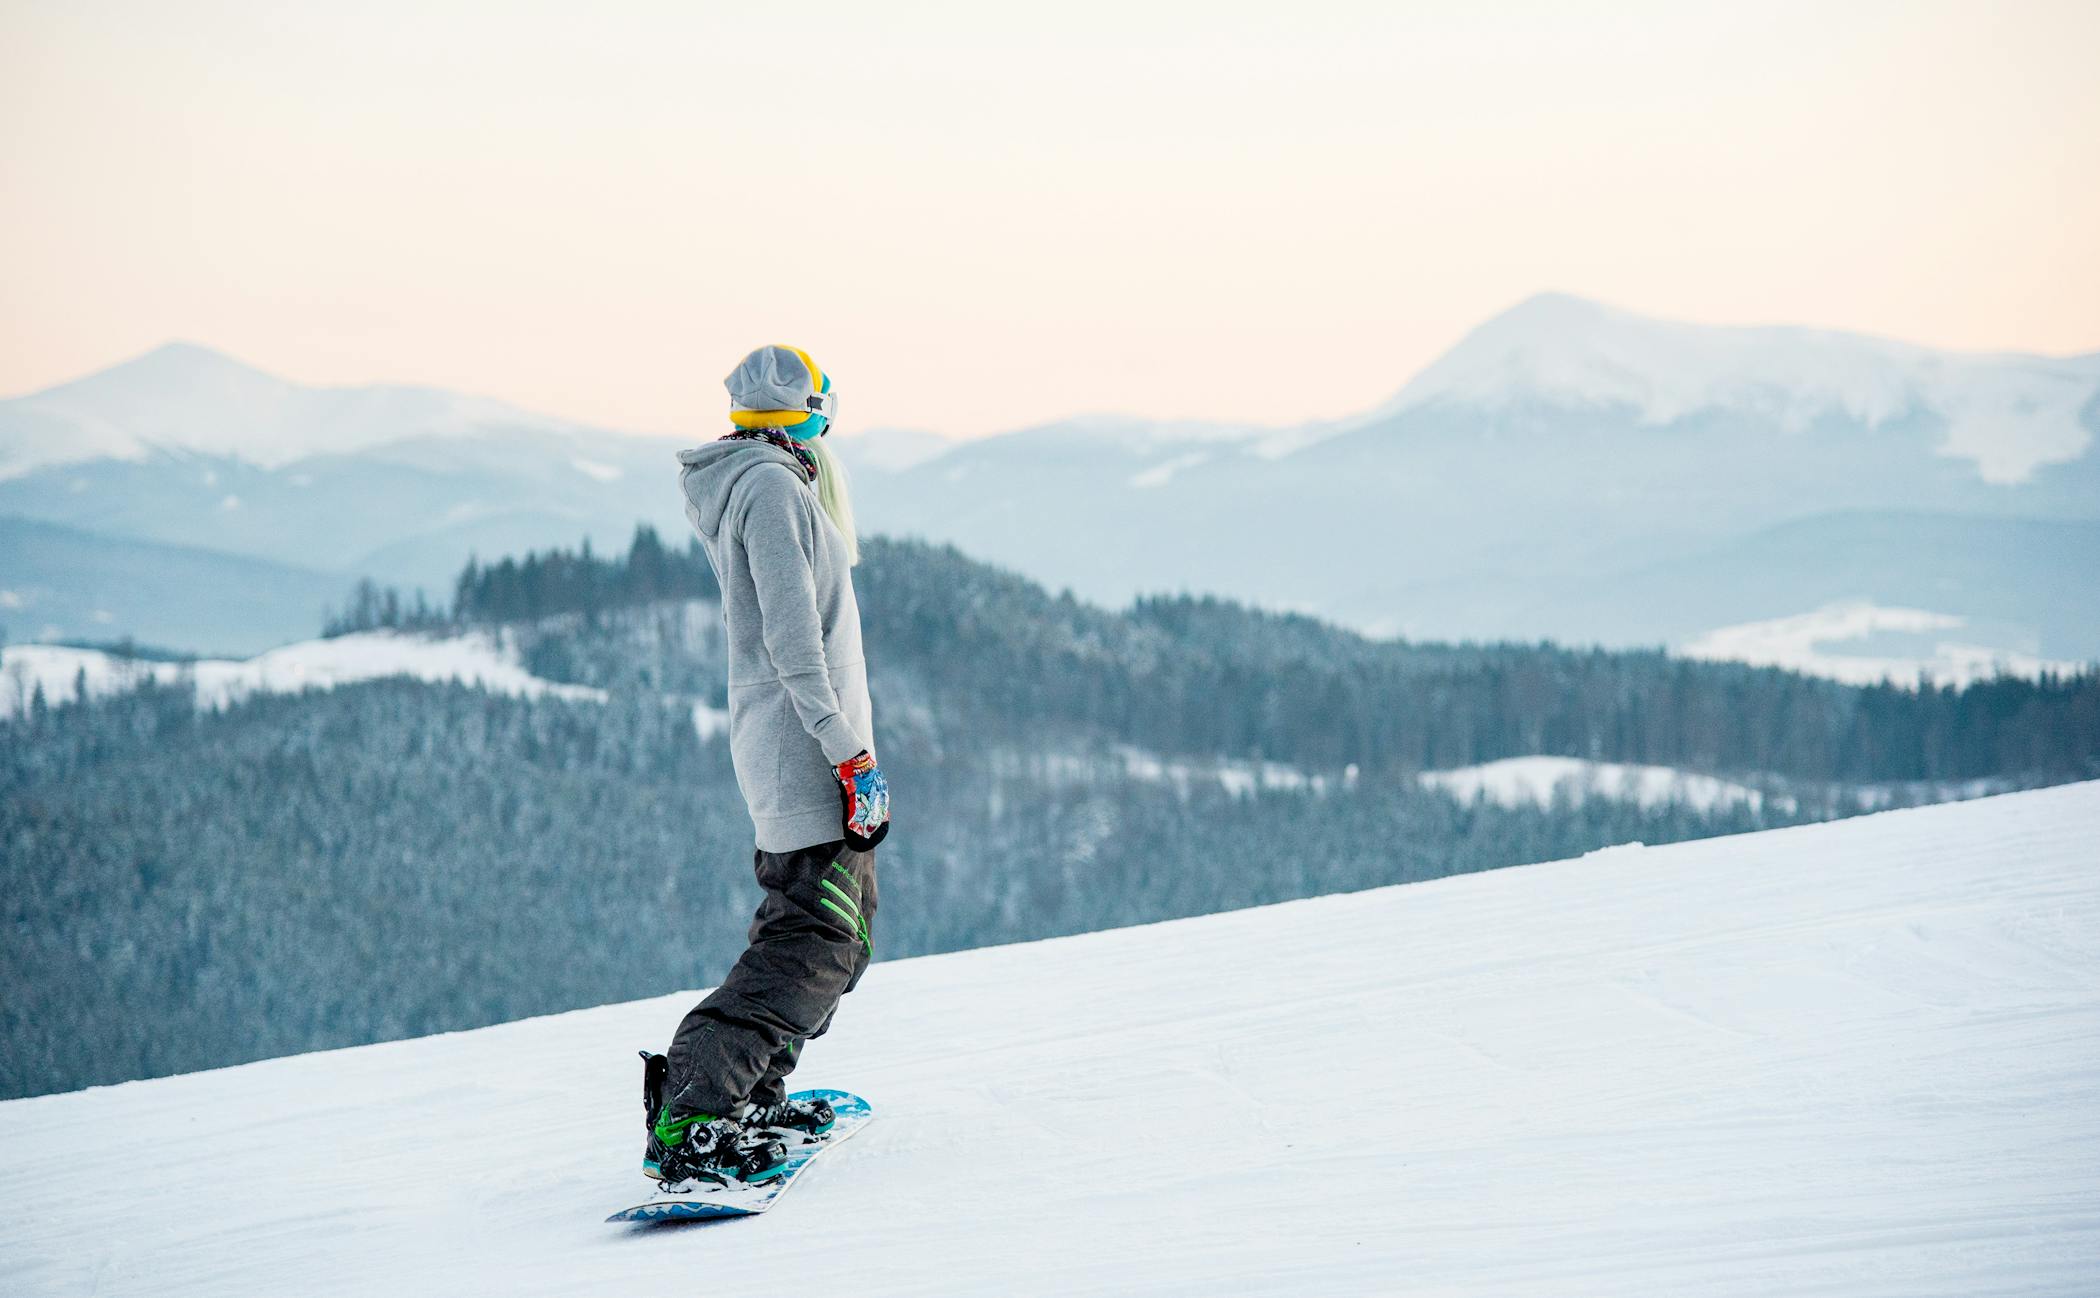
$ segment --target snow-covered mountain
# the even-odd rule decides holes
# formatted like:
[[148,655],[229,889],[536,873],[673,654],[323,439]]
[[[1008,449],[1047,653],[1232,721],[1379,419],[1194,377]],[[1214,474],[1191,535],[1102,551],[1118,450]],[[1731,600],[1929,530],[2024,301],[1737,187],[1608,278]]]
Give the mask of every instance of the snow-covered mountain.
[[[2083,558],[2100,535],[2100,356],[1963,355],[1823,330],[1712,327],[1655,320],[1562,295],[1545,295],[1484,323],[1382,405],[1353,418],[1289,428],[1092,416],[960,442],[905,429],[839,436],[869,529],[930,538],[1111,605],[1150,591],[1215,593],[1308,612],[1382,634],[1688,645],[1717,630],[1863,603],[1961,620],[1965,643],[2013,660],[2100,659],[2100,621]],[[638,521],[684,536],[668,439],[627,437],[421,388],[311,388],[283,382],[196,347],[177,346],[66,386],[0,404],[0,513],[135,540],[223,551],[349,578],[364,574],[441,593],[469,552],[490,556],[588,539],[601,548],[623,545]],[[27,612],[16,624],[100,635]],[[0,554],[0,589],[25,589],[10,573]]]
[[1922,418],[1943,426],[1939,454],[1970,462],[1984,482],[2024,483],[2042,466],[2075,461],[2094,443],[2092,408],[2100,387],[2100,355],[2068,358],[1948,353],[1876,337],[1790,327],[1722,327],[1661,321],[1563,294],[1538,295],[1480,327],[1406,385],[1372,420],[1433,406],[1498,413],[1569,408],[1630,411],[1642,424],[1666,425],[1723,412],[1757,420],[1780,434],[1799,435],[1847,427],[1875,430]]
[[604,431],[520,410],[497,401],[425,387],[385,385],[322,387],[291,383],[205,347],[179,341],[81,379],[0,403],[0,477],[16,477],[34,468],[106,458],[138,460],[156,451],[229,458],[270,470],[312,456],[341,455],[417,438],[490,438],[526,431],[590,440]]
[[582,1295],[633,1291],[651,1276],[703,1277],[707,1291],[882,1294],[1144,1294],[1851,1295],[2090,1294],[2100,1245],[2100,995],[2100,783],[1777,832],[1646,849],[1018,946],[877,964],[797,1076],[868,1095],[879,1117],[765,1217],[728,1227],[609,1227],[601,1219],[640,1186],[636,1048],[661,1046],[690,992],[454,1034],[0,1104],[0,1290],[25,1295],[459,1294]]
[[[1153,590],[1221,591],[1386,632],[1428,637],[1566,637],[1614,643],[1685,643],[1719,627],[1800,614],[1846,600],[1918,608],[1983,628],[1988,649],[2033,658],[2100,658],[2100,621],[2065,611],[2089,607],[2080,535],[2041,536],[2037,525],[2090,529],[2100,518],[2100,357],[1960,356],[1872,338],[1796,329],[1710,327],[1653,320],[1564,296],[1528,301],[1480,327],[1377,410],[1332,424],[1171,442],[1138,425],[1098,427],[1086,439],[1029,431],[965,443],[899,473],[865,464],[862,518],[889,531],[923,534],[1111,603]],[[1861,556],[1842,548],[1862,516],[1881,520]],[[1779,528],[1793,548],[1759,561],[1760,537]],[[1835,546],[1801,551],[1818,534]]]
[[[0,513],[106,537],[243,556],[325,575],[333,598],[360,575],[443,593],[470,552],[495,557],[589,539],[601,546],[624,546],[639,520],[667,529],[682,527],[671,440],[626,435],[528,413],[485,399],[414,387],[312,387],[278,379],[202,347],[177,343],[88,378],[0,404]],[[51,607],[28,607],[37,589],[61,593],[67,574],[20,553],[0,555],[0,585],[25,601],[20,624],[75,637],[105,633]],[[119,599],[101,601],[120,630],[137,630],[148,618]],[[223,633],[177,644],[209,650],[254,647],[245,635]],[[300,632],[319,629],[302,602]]]

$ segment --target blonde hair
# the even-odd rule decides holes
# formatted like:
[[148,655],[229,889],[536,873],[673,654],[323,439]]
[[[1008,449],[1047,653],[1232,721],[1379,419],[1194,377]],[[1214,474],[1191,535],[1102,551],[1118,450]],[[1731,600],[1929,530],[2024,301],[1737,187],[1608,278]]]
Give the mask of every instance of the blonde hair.
[[812,451],[818,468],[814,486],[820,504],[844,538],[849,566],[857,566],[860,556],[857,534],[846,474],[842,464],[827,444],[827,440],[820,436],[804,444]]

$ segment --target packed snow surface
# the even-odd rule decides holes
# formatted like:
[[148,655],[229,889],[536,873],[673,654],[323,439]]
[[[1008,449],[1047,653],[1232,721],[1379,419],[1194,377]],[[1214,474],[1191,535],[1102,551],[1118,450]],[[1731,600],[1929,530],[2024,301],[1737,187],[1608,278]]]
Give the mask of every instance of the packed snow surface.
[[1467,801],[1482,798],[1505,807],[1552,806],[1558,798],[1578,803],[1592,797],[1631,802],[1647,807],[1676,803],[1706,811],[1738,805],[1760,810],[1765,796],[1756,788],[1717,777],[1660,766],[1613,763],[1558,756],[1522,756],[1451,770],[1423,772],[1421,783]]
[[[1857,685],[1886,682],[1913,687],[1922,683],[1961,686],[2003,674],[2033,679],[2045,673],[2072,674],[2084,666],[2076,662],[2056,661],[1965,643],[1953,636],[1966,624],[1962,617],[1916,609],[1882,607],[1861,601],[1827,606],[1805,614],[1720,628],[1695,639],[1679,651],[1686,657],[1776,667]],[[1931,637],[1930,651],[1902,656],[1846,651],[1841,647],[1887,633]]]
[[390,631],[375,631],[294,643],[245,660],[204,659],[191,662],[171,662],[120,657],[100,650],[36,644],[0,648],[0,718],[26,707],[39,686],[50,703],[76,700],[83,679],[89,697],[100,697],[154,683],[192,682],[199,706],[216,707],[259,693],[291,693],[389,677],[462,682],[501,694],[602,699],[602,691],[547,681],[527,672],[507,645],[485,631],[441,638]]
[[661,1047],[690,993],[454,1034],[0,1105],[0,1290],[12,1295],[959,1294],[1887,1295],[2093,1295],[2100,1281],[2100,782],[1667,848],[1618,848],[1571,861],[1025,945],[876,965],[797,1077],[866,1094],[879,1114],[866,1132],[821,1162],[770,1216],[722,1225],[628,1228],[601,1222],[641,1191],[637,1047]]

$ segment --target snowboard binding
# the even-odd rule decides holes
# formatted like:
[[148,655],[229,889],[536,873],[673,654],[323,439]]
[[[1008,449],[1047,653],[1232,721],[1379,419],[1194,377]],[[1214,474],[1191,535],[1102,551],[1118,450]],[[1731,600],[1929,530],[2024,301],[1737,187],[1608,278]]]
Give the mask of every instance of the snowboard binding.
[[821,1097],[820,1096],[788,1097],[769,1105],[754,1105],[745,1116],[745,1127],[770,1133],[791,1144],[822,1143],[834,1128],[837,1119],[833,1107]]
[[697,1115],[666,1120],[664,1113],[668,1062],[664,1055],[644,1051],[644,1106],[648,1133],[643,1164],[644,1174],[665,1184],[667,1189],[690,1183],[722,1185],[757,1184],[777,1177],[789,1170],[784,1142],[763,1129],[748,1128],[734,1118]]

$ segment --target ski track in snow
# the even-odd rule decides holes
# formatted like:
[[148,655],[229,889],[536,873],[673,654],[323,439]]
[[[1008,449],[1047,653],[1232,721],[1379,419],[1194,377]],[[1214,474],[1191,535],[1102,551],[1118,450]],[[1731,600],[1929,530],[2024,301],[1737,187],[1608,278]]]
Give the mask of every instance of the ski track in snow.
[[796,1076],[869,1096],[879,1119],[766,1217],[728,1225],[631,1229],[600,1222],[640,1187],[636,1047],[661,1047],[690,993],[408,1041],[0,1105],[0,1290],[11,1295],[732,1293],[1650,1295],[2093,1295],[2100,1277],[2100,782],[1666,848],[1614,848],[1563,862],[1051,941],[876,965]]

